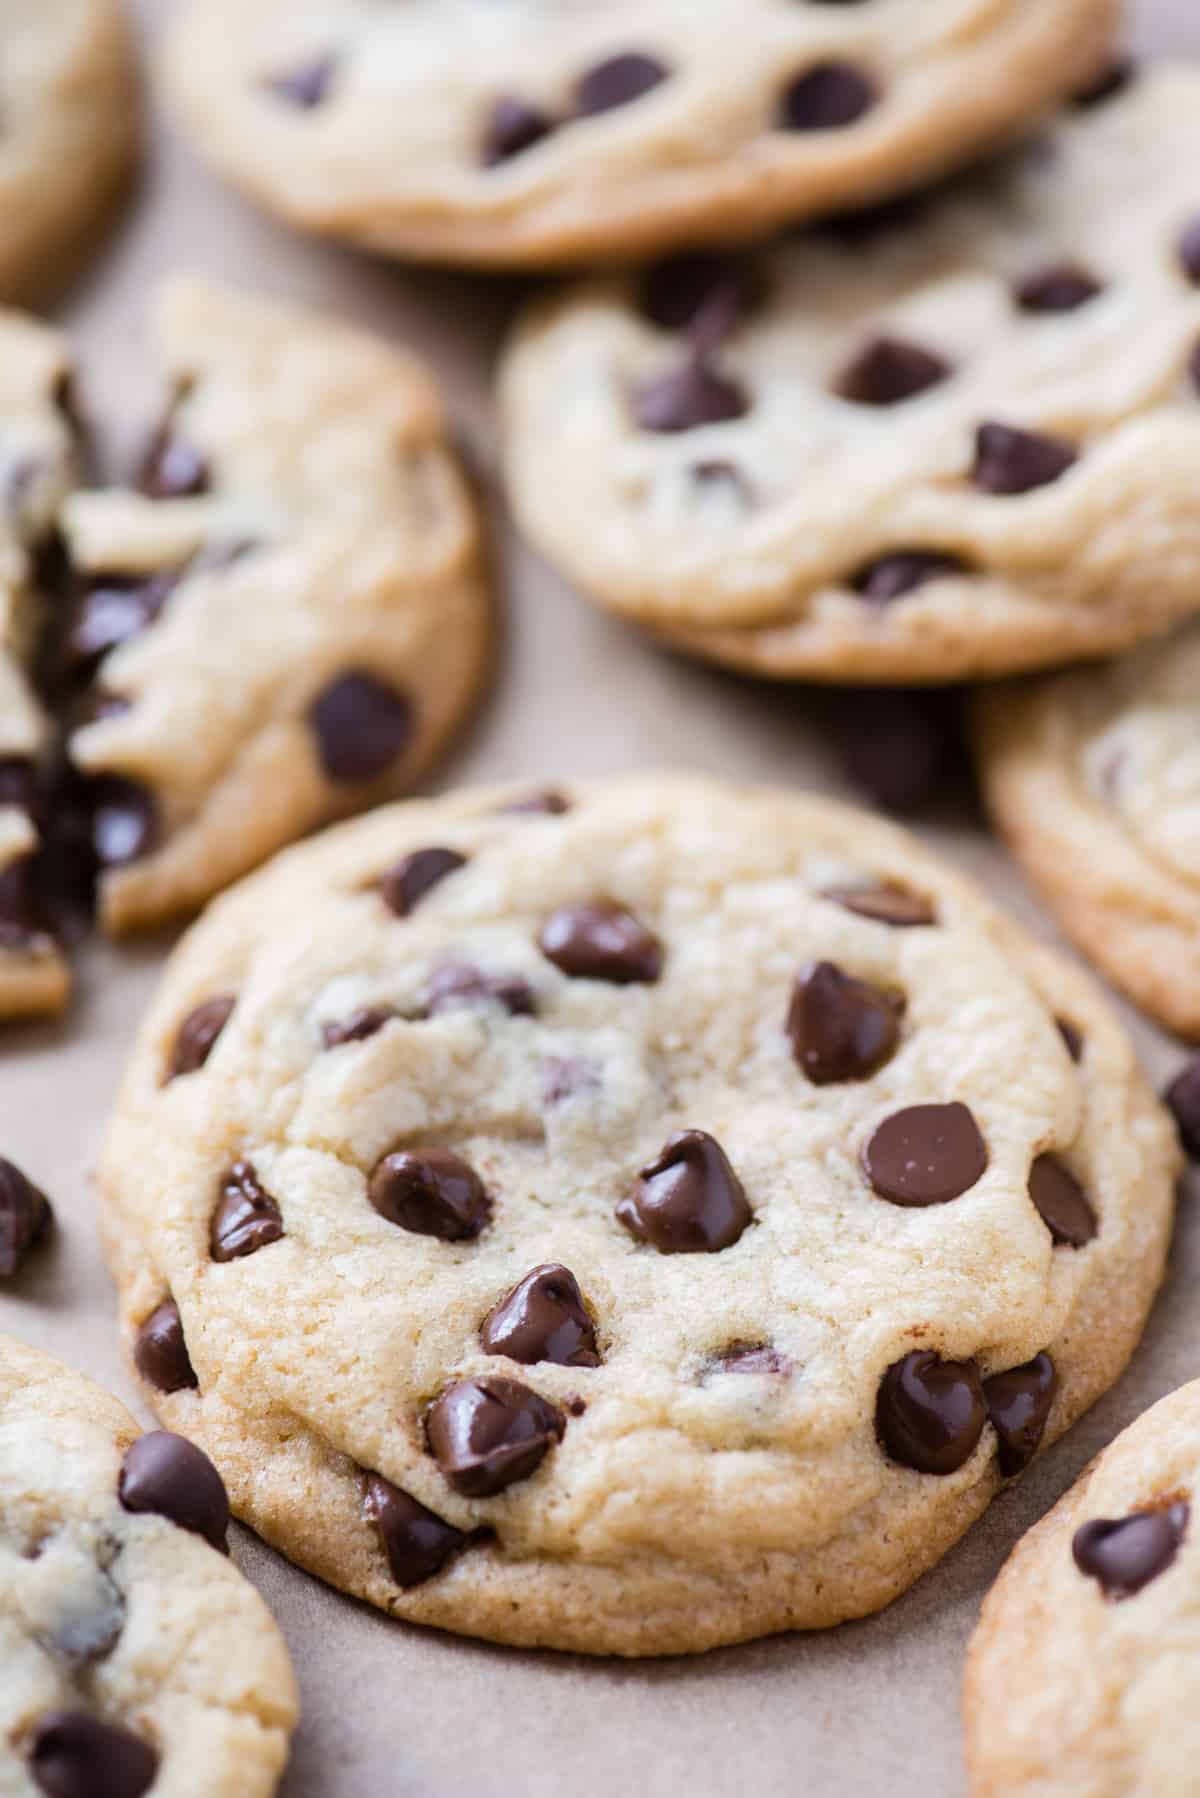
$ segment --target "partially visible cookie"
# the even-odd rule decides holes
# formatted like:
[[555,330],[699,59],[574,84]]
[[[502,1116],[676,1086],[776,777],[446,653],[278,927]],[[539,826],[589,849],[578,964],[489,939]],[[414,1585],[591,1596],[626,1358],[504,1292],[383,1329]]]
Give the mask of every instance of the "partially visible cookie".
[[768,0],[515,0],[416,0],[400,7],[333,0],[190,0],[168,36],[167,81],[187,130],[221,171],[294,223],[396,254],[473,265],[538,265],[650,255],[684,242],[745,239],[781,222],[876,200],[959,165],[1088,80],[1112,44],[1117,0],[871,0],[853,6]]
[[27,300],[58,284],[105,222],[130,173],[139,140],[139,111],[135,55],[130,31],[120,0],[0,0],[0,300]]
[[162,1431],[143,1436],[122,1406],[101,1388],[41,1353],[2,1337],[0,1351],[0,1789],[16,1798],[254,1798],[270,1798],[282,1773],[298,1709],[295,1682],[284,1643],[263,1602],[224,1554],[229,1504],[216,1470],[192,1444]]
[[405,351],[334,320],[189,281],[175,281],[162,295],[154,328],[171,402],[132,489],[73,493],[60,519],[75,585],[63,602],[56,664],[70,761],[86,783],[78,800],[89,817],[102,923],[117,933],[193,907],[296,836],[411,786],[441,751],[476,699],[491,654],[491,612],[474,499],[449,445],[443,404],[430,374]]
[[1200,1383],[1192,1383],[1162,1400],[1112,1443],[1043,1521],[1023,1538],[988,1596],[970,1649],[965,1688],[966,1734],[972,1798],[1194,1798],[1200,1761],[1200,1470]]
[[69,981],[66,963],[43,915],[35,873],[45,802],[44,775],[51,745],[50,727],[28,678],[44,619],[37,577],[38,557],[51,535],[59,506],[77,474],[75,432],[70,414],[68,349],[59,334],[17,313],[0,313],[0,1017],[59,1010],[66,1000]]
[[1164,1024],[1189,1038],[1200,1038],[1200,625],[1194,624],[1105,667],[1071,670],[1044,680],[982,690],[975,702],[981,783],[992,815],[1022,865],[1055,910],[1062,927],[1112,979]]
[[1200,605],[1200,521],[1193,490],[1200,435],[1200,69],[1157,67],[1058,119],[1042,139],[936,196],[782,244],[753,258],[679,257],[644,276],[575,288],[535,308],[515,336],[500,379],[509,489],[520,521],[547,556],[591,593],[681,649],[772,677],[907,683],[1011,672],[1109,652],[1164,630]]
[[[102,1162],[103,1231],[134,1359],[159,1415],[214,1456],[239,1516],[304,1568],[400,1617],[512,1643],[638,1655],[696,1651],[782,1629],[824,1627],[886,1605],[951,1547],[999,1490],[1115,1380],[1137,1340],[1163,1268],[1179,1154],[1173,1128],[1089,978],[1036,946],[908,836],[857,812],[791,793],[649,774],[552,790],[490,789],[384,809],[291,851],[210,908],[172,960],[131,1059]],[[198,1385],[177,1378],[185,1347]]]

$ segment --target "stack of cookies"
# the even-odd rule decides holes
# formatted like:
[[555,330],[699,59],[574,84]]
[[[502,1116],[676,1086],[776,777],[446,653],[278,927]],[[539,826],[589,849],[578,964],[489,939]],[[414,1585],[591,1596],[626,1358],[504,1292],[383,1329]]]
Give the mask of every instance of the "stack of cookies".
[[[152,308],[164,408],[131,470],[98,473],[64,336],[16,311],[0,314],[0,1018],[62,1010],[71,989],[63,911],[85,902],[113,936],[207,909],[174,952],[133,1048],[101,1158],[99,1229],[152,1434],[70,1370],[0,1338],[1,1788],[59,1798],[269,1794],[282,1771],[297,1704],[283,1640],[223,1550],[230,1510],[302,1569],[398,1618],[518,1646],[633,1656],[685,1653],[869,1615],[898,1597],[1123,1374],[1163,1281],[1184,1144],[1200,1153],[1200,1067],[1160,1102],[1099,985],[892,824],[823,799],[677,774],[524,782],[402,803],[476,706],[492,659],[494,599],[475,490],[456,457],[437,380],[414,356],[336,320],[180,276]],[[502,475],[513,515],[554,567],[657,644],[754,677],[855,687],[858,734],[872,738],[877,690],[987,682],[970,701],[983,788],[996,822],[1083,950],[1165,1025],[1200,1038],[1200,508],[1200,68],[1120,61],[1115,0],[505,0],[183,0],[166,36],[162,86],[178,124],[223,172],[293,224],[389,255],[488,269],[592,269],[522,312],[497,373]],[[1200,1688],[1200,1397],[1189,1387],[1140,1420],[1019,1547],[986,1604],[965,1681],[972,1793],[1177,1798],[1196,1790],[1190,1723],[1163,1738],[1147,1720]],[[0,0],[0,85],[11,51],[22,105],[0,108],[0,196],[47,186],[38,233],[0,226],[0,294],[24,299],[53,232],[71,241],[121,181],[137,137],[129,40],[112,0]],[[0,1158],[0,1277],[47,1251],[51,1201]]]

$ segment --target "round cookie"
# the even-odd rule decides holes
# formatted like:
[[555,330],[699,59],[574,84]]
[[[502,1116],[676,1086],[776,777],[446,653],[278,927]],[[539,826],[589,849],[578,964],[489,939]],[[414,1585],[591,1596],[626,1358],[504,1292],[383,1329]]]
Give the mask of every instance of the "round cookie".
[[524,528],[550,559],[598,598],[686,650],[763,676],[909,683],[1015,671],[1120,649],[1194,612],[1200,587],[1200,527],[1190,480],[1200,447],[1200,185],[1192,174],[1200,148],[1200,69],[1155,68],[1062,117],[1045,139],[927,200],[783,243],[752,258],[684,257],[637,278],[585,285],[534,308],[517,333],[502,368],[501,393],[510,497]]
[[1168,1027],[1190,1038],[1200,1038],[1200,760],[1197,693],[1200,680],[1200,625],[1193,624],[1118,661],[1096,669],[1080,669],[978,695],[976,713],[980,775],[991,815],[1022,865],[1054,910],[1062,927],[1117,984]]
[[1133,1348],[1162,1272],[1178,1153],[1173,1130],[1089,979],[1033,944],[903,833],[850,810],[788,793],[652,774],[546,792],[490,789],[383,810],[292,851],[211,908],[177,952],[138,1039],[102,1159],[103,1228],[128,1338],[144,1373],[147,1324],[167,1307],[200,1383],[175,1391],[150,1368],[146,1392],[164,1420],[214,1456],[239,1516],[305,1568],[398,1616],[512,1643],[625,1655],[681,1652],[866,1613],[892,1600],[954,1543],[1002,1485],[1116,1378]]
[[175,281],[163,293],[154,325],[171,402],[132,489],[73,493],[60,519],[73,577],[62,606],[56,671],[71,729],[66,752],[84,782],[78,802],[89,817],[103,925],[118,933],[192,907],[313,826],[406,790],[425,772],[474,705],[490,658],[492,621],[474,498],[447,443],[447,422],[434,380],[414,356],[334,320],[189,281]]
[[973,1798],[1189,1798],[1195,1790],[1200,1738],[1200,1538],[1194,1497],[1200,1480],[1200,1383],[1189,1384],[1158,1403],[1111,1444],[1047,1516],[1017,1546],[987,1599],[970,1649],[965,1688],[966,1738]]
[[108,217],[130,174],[140,137],[135,53],[120,0],[0,0],[0,300],[27,300],[58,284]]
[[746,239],[775,224],[881,198],[966,161],[1093,76],[1117,28],[1116,0],[869,0],[855,6],[752,0],[571,0],[419,0],[399,8],[338,0],[262,0],[250,13],[235,0],[191,0],[169,36],[165,72],[182,120],[198,145],[225,174],[294,223],[399,255],[479,266],[558,264],[651,254],[684,242]]
[[13,1798],[94,1794],[118,1798],[269,1798],[282,1772],[298,1710],[295,1683],[284,1642],[259,1596],[224,1555],[228,1502],[215,1470],[192,1444],[160,1431],[145,1436],[115,1398],[64,1365],[9,1338],[0,1338],[0,1761],[0,1788]]

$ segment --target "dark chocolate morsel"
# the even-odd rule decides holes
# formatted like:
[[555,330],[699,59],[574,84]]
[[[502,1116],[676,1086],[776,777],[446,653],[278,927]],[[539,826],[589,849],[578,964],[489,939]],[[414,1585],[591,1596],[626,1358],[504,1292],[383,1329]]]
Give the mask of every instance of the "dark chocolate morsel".
[[542,954],[568,976],[598,980],[620,985],[656,982],[661,974],[663,959],[662,943],[632,913],[613,901],[601,900],[561,909],[550,917],[537,938]]
[[636,1188],[617,1205],[616,1217],[631,1234],[664,1254],[718,1252],[736,1243],[754,1218],[741,1183],[719,1144],[710,1134],[689,1129],[670,1138],[656,1158],[641,1170]]
[[503,95],[494,101],[485,127],[482,149],[482,159],[486,167],[493,167],[508,161],[542,141],[556,129],[556,122],[548,113],[514,95]]
[[833,389],[839,396],[853,403],[875,407],[888,407],[910,399],[945,381],[953,372],[950,362],[920,345],[896,338],[878,337],[866,344],[836,378]]
[[325,1048],[330,1049],[367,1040],[377,1034],[395,1014],[381,1008],[365,1007],[352,1012],[344,1019],[326,1023],[322,1028],[322,1041]]
[[172,1080],[198,1071],[205,1066],[236,1005],[236,996],[223,993],[203,1002],[187,1015],[179,1027],[172,1050],[168,1078]]
[[1062,1039],[1073,1062],[1078,1064],[1082,1061],[1085,1045],[1084,1038],[1079,1028],[1068,1020],[1059,1017],[1056,1023]]
[[1098,1581],[1106,1598],[1120,1600],[1133,1597],[1165,1571],[1175,1559],[1190,1522],[1190,1504],[1179,1499],[1163,1507],[1138,1511],[1120,1520],[1099,1519],[1085,1523],[1075,1533],[1072,1546],[1073,1558],[1080,1572]]
[[36,1787],[48,1798],[143,1798],[156,1779],[160,1757],[149,1743],[123,1726],[109,1723],[84,1710],[59,1710],[42,1714],[34,1726],[29,1749],[29,1770]]
[[451,1486],[466,1497],[490,1497],[533,1475],[548,1451],[564,1435],[565,1419],[559,1409],[523,1384],[509,1379],[489,1376],[459,1381],[447,1388],[431,1406],[425,1419],[428,1447]]
[[141,1323],[134,1344],[134,1361],[143,1378],[158,1391],[166,1394],[198,1387],[198,1381],[190,1360],[178,1307],[173,1299],[167,1298]]
[[1021,310],[1033,313],[1058,313],[1074,311],[1102,292],[1102,284],[1084,268],[1071,263],[1061,263],[1040,268],[1025,276],[1014,288],[1014,299]]
[[740,384],[716,372],[702,356],[692,355],[676,368],[653,378],[636,388],[632,396],[632,408],[637,423],[644,430],[664,434],[679,433],[745,416],[749,409],[749,399]]
[[425,895],[444,879],[466,865],[467,858],[456,850],[440,847],[431,847],[409,853],[383,874],[379,882],[380,890],[387,905],[398,917],[409,916]]
[[805,132],[844,128],[855,123],[874,106],[879,96],[874,81],[854,65],[838,61],[829,61],[812,66],[790,82],[781,99],[779,123],[785,129]]
[[431,974],[425,992],[426,1015],[433,1016],[448,1011],[490,1004],[498,1005],[513,1016],[526,1016],[536,1014],[536,995],[528,981],[518,974],[489,974],[471,964],[459,961],[441,963]]
[[575,112],[581,116],[591,116],[624,106],[641,98],[667,79],[670,70],[655,57],[636,52],[625,52],[609,58],[586,71],[577,84],[575,92]]
[[879,1438],[891,1458],[920,1472],[942,1476],[958,1471],[976,1450],[986,1421],[986,1406],[975,1363],[943,1361],[930,1350],[910,1352],[886,1371],[877,1397],[876,1422]]
[[375,1526],[393,1578],[401,1588],[409,1589],[427,1582],[470,1543],[471,1537],[438,1517],[405,1492],[377,1474],[367,1475],[363,1499],[363,1516]]
[[785,1378],[791,1374],[793,1366],[791,1359],[769,1344],[739,1341],[734,1342],[709,1361],[707,1369],[708,1374],[720,1373],[737,1375]]
[[468,1241],[478,1237],[491,1218],[492,1202],[478,1174],[465,1160],[445,1148],[429,1146],[388,1154],[375,1168],[368,1183],[368,1196],[373,1208],[389,1221],[410,1232],[448,1242]]
[[533,1269],[485,1316],[480,1328],[480,1340],[485,1352],[530,1365],[543,1361],[573,1367],[594,1367],[600,1364],[595,1328],[574,1275],[561,1264],[548,1264]]
[[1029,1195],[1035,1207],[1050,1231],[1055,1244],[1081,1248],[1094,1239],[1099,1229],[1095,1211],[1079,1183],[1062,1162],[1052,1155],[1043,1153],[1034,1161],[1029,1178]]
[[851,581],[854,590],[864,598],[876,604],[888,604],[913,592],[929,582],[970,572],[966,564],[959,558],[942,553],[913,550],[894,552],[879,558],[860,570]]
[[909,928],[932,927],[938,923],[936,907],[931,899],[926,896],[895,885],[882,884],[877,886],[839,887],[825,890],[824,897],[857,915],[893,928]]
[[566,814],[571,809],[569,799],[556,789],[543,789],[511,802],[501,808],[505,815],[559,816]]
[[416,725],[413,703],[403,694],[368,673],[349,672],[329,682],[310,704],[308,718],[315,737],[321,767],[330,781],[341,784],[361,783],[378,779],[394,765],[410,746]]
[[1006,1477],[1012,1477],[1024,1470],[1039,1449],[1058,1386],[1057,1373],[1049,1354],[1041,1353],[1028,1363],[993,1376],[983,1382],[983,1392],[989,1419],[998,1434],[1000,1471]]
[[868,1079],[893,1056],[898,1045],[902,1003],[897,996],[854,978],[830,961],[811,964],[795,981],[786,1026],[796,1062],[814,1086]]
[[863,1168],[875,1192],[892,1203],[908,1208],[948,1203],[966,1193],[980,1180],[988,1166],[988,1149],[969,1107],[959,1102],[911,1106],[891,1115],[878,1125],[863,1150]]
[[126,1453],[119,1480],[118,1497],[126,1512],[159,1514],[183,1529],[201,1536],[217,1549],[225,1551],[230,1511],[225,1487],[213,1464],[199,1448],[183,1437],[164,1431],[153,1431],[137,1439]]
[[281,1239],[284,1231],[280,1209],[276,1201],[263,1187],[252,1164],[244,1159],[235,1164],[223,1181],[220,1200],[211,1222],[210,1241],[212,1260],[222,1263],[246,1257]]
[[1078,460],[1078,451],[1073,444],[1051,435],[1022,430],[996,422],[988,422],[979,427],[976,438],[976,450],[972,479],[980,489],[998,496],[1020,495],[1053,483]]
[[28,1253],[48,1229],[52,1214],[49,1199],[10,1161],[0,1156],[0,1278],[9,1279],[19,1271]]
[[325,52],[267,78],[263,85],[266,91],[282,101],[302,111],[311,111],[320,106],[329,95],[341,59],[333,52]]

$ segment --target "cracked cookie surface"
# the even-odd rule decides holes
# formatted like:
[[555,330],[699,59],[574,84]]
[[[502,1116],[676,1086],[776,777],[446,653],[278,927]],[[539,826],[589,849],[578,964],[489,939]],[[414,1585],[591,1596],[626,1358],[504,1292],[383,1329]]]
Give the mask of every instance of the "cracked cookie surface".
[[822,1626],[881,1607],[949,1549],[1002,1485],[1114,1380],[1134,1346],[1162,1270],[1178,1153],[1171,1127],[1088,977],[1046,954],[902,832],[819,800],[671,775],[565,787],[490,789],[386,809],[290,852],[211,908],[173,960],[128,1069],[103,1160],[104,1236],[136,1362],[163,1306],[171,1307],[199,1384],[183,1389],[149,1372],[146,1391],[164,1419],[214,1456],[240,1516],[305,1568],[401,1617],[515,1643],[634,1655],[696,1650],[785,1628]]

